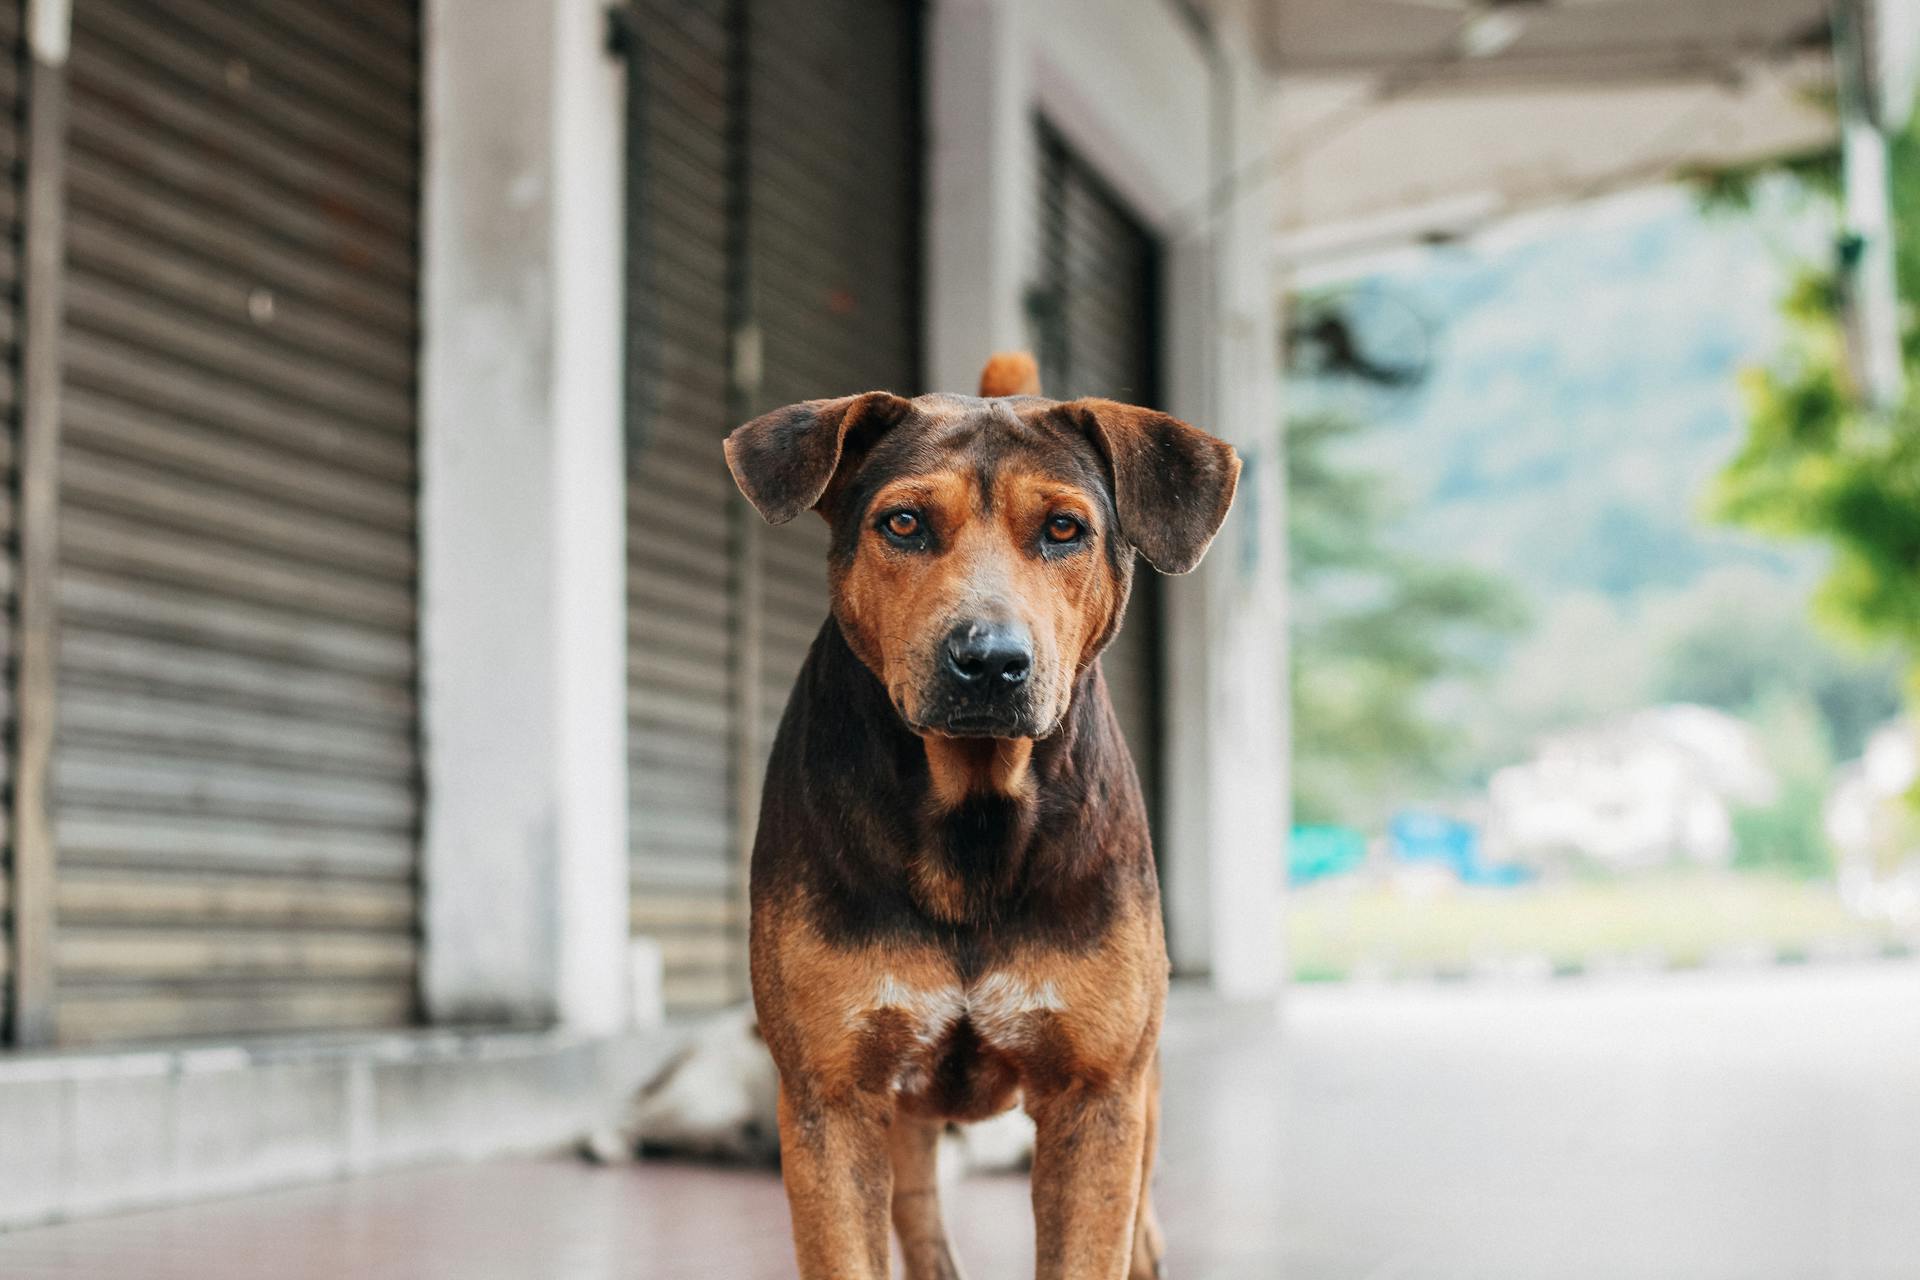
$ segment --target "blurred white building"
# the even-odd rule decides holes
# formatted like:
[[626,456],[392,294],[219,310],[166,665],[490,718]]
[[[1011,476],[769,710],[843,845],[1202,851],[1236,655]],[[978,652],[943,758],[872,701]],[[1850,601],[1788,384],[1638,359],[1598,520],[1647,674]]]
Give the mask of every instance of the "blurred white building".
[[1489,785],[1488,849],[1496,859],[1540,865],[1575,856],[1617,870],[1643,869],[1675,862],[1713,867],[1728,864],[1734,853],[1733,814],[1740,808],[1767,805],[1778,788],[1753,727],[1725,713],[1695,705],[1658,706],[1542,739],[1532,760],[1497,771]]
[[1839,769],[1827,797],[1823,817],[1825,830],[1835,852],[1842,898],[1857,912],[1905,923],[1920,921],[1920,816],[1913,803],[1914,788],[1920,785],[1920,742],[1910,721],[1900,720],[1882,727],[1871,736],[1860,759]]

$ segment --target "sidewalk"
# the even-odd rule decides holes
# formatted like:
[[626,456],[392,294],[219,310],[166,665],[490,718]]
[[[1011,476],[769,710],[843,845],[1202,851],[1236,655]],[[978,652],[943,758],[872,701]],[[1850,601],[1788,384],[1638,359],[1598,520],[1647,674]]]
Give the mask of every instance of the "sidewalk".
[[[1174,1280],[1635,1280],[1793,1280],[1913,1277],[1920,1261],[1920,966],[1884,964],[1760,972],[1471,986],[1302,988],[1293,995],[1285,1035],[1232,1012],[1184,1007],[1167,1036],[1167,1120],[1160,1190]],[[457,1280],[757,1280],[791,1276],[783,1199],[772,1175],[669,1165],[597,1171],[559,1158],[429,1169],[173,1210],[0,1235],[0,1276],[186,1280],[238,1277]],[[949,1208],[963,1262],[976,1280],[1032,1273],[1024,1180],[997,1177],[965,1183]]]

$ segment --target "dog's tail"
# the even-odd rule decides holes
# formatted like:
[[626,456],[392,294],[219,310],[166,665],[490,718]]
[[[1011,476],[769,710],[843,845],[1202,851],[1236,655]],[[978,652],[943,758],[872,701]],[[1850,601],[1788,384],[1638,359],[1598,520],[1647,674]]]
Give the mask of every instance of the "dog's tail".
[[1010,396],[1037,396],[1041,394],[1039,370],[1035,356],[1026,352],[1002,352],[991,356],[981,374],[979,395],[986,398]]

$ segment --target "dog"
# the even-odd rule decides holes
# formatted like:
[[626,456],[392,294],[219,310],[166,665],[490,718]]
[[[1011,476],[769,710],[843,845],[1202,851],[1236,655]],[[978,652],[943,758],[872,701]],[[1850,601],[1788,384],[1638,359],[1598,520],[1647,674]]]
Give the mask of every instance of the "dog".
[[[759,1034],[751,1006],[742,1006],[719,1013],[694,1029],[664,1065],[635,1090],[618,1125],[596,1129],[582,1137],[579,1153],[594,1163],[620,1166],[640,1156],[689,1157],[725,1163],[773,1167],[778,1161],[777,1070]],[[963,1175],[1024,1172],[1031,1164],[1034,1131],[1030,1118],[1016,1108],[973,1125],[949,1125],[939,1145],[940,1182],[946,1186]]]
[[909,1280],[956,1280],[939,1206],[935,1152],[944,1127],[1025,1106],[1037,1129],[1032,1172],[1038,1271],[1043,1280],[1114,1280],[1161,1275],[1163,1245],[1148,1193],[1158,1119],[1158,1040],[1169,977],[1156,872],[1141,791],[1097,662],[1122,622],[1137,555],[1164,573],[1195,568],[1227,515],[1241,466],[1228,444],[1164,413],[1102,399],[1044,399],[1031,357],[1013,353],[989,362],[977,397],[874,392],[789,405],[737,428],[724,441],[728,468],[750,504],[773,525],[814,510],[829,523],[830,611],[795,682],[768,764],[750,872],[750,977],[759,1028],[777,1068],[781,1162],[802,1280],[887,1280],[890,1217]]

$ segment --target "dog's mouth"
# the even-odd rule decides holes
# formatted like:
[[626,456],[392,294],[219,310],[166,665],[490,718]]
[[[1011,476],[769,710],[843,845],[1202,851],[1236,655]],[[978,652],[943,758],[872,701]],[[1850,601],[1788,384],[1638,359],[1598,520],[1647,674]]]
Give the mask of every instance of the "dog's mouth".
[[1032,709],[1025,707],[987,707],[962,705],[919,709],[917,713],[902,703],[896,703],[896,708],[909,729],[919,736],[974,739],[1034,739],[1047,737],[1057,726],[1057,722],[1045,722]]
[[1022,724],[1022,718],[1000,714],[972,712],[952,714],[939,723],[926,726],[922,731],[949,737],[968,738],[1012,738],[1033,736],[1032,727]]
[[1040,739],[1056,731],[1066,708],[1055,706],[1051,681],[1043,676],[1014,685],[970,685],[950,679],[904,680],[890,688],[890,700],[904,724],[918,736],[963,739]]

